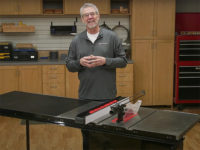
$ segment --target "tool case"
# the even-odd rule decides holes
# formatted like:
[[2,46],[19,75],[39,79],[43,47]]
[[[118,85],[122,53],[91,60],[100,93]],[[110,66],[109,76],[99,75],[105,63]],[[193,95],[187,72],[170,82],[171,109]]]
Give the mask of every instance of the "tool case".
[[13,49],[13,47],[11,42],[0,42],[0,60],[10,60],[11,59],[10,54],[11,56],[11,52]]
[[38,60],[38,51],[34,48],[14,48],[11,54],[11,56],[12,60],[17,61],[33,61],[31,60],[35,61]]

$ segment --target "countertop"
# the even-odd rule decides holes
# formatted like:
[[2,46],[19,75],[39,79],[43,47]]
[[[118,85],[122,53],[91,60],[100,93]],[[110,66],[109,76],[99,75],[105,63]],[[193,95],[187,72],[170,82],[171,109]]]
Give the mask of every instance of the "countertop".
[[[55,60],[43,59],[45,60],[40,59],[36,61],[0,61],[0,66],[6,66],[21,65],[64,65],[66,64],[64,60]],[[128,60],[128,64],[133,64],[133,60]]]
[[0,66],[7,65],[61,65],[63,64],[64,66],[65,62],[64,60],[55,60],[43,59],[45,60],[40,59],[36,61],[2,61],[0,62]]

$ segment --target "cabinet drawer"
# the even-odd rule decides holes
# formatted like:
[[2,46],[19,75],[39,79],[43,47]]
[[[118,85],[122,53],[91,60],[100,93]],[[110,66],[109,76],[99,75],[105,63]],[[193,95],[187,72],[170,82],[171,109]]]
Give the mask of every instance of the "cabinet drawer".
[[200,100],[200,91],[199,93],[200,89],[200,86],[184,86],[186,87],[182,86],[184,87],[179,87],[179,101],[180,99],[183,103],[184,101],[185,100]]
[[130,84],[130,82],[119,82],[121,83],[117,83],[117,96],[122,96],[126,97],[134,95],[133,94],[133,84]]
[[55,83],[56,82],[61,83],[65,83],[65,78],[64,74],[43,74],[43,83],[49,83],[54,82]]
[[121,72],[119,73],[124,72],[130,73],[133,72],[133,64],[129,64],[124,68],[117,68],[116,72],[118,73]]
[[51,82],[47,83],[44,83],[43,85],[43,89],[46,88],[57,89],[61,87],[64,88],[65,87],[65,83]]
[[65,96],[65,86],[63,82],[63,84],[59,83],[44,83],[43,86],[43,94],[51,95],[60,96]]
[[63,73],[64,75],[65,70],[65,66],[63,65],[43,65],[43,72],[44,74],[57,73]]
[[129,82],[118,82],[117,85],[117,90],[121,92],[132,91],[133,91],[133,84]]
[[133,74],[131,73],[120,72],[122,73],[117,73],[116,78],[117,82],[120,81],[133,81]]
[[128,97],[129,97],[133,96],[133,92],[132,91],[128,91],[124,92],[118,91],[117,94],[117,96]]

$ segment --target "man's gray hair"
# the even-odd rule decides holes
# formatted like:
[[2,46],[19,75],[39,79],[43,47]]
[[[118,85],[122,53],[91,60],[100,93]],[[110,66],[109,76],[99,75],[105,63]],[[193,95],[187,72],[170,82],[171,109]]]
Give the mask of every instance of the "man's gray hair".
[[85,3],[80,9],[80,14],[82,18],[83,13],[83,9],[88,8],[86,7],[90,7],[94,8],[96,13],[99,14],[99,10],[98,10],[97,6],[91,3]]

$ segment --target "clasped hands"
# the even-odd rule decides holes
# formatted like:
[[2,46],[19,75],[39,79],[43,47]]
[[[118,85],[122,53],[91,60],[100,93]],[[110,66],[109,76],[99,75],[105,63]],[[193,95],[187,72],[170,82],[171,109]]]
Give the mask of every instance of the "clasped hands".
[[106,61],[105,57],[99,56],[89,55],[91,56],[86,56],[81,58],[80,60],[80,64],[83,66],[90,68],[91,68],[104,65],[106,62]]

